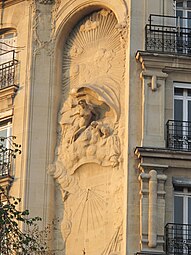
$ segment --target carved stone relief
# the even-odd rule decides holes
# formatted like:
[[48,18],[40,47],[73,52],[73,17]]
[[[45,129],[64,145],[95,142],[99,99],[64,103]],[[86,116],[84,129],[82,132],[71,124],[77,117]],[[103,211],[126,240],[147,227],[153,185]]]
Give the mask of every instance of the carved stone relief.
[[[120,142],[117,133],[117,122],[119,109],[116,106],[112,105],[112,99],[111,95],[107,95],[103,88],[98,94],[98,89],[92,85],[86,85],[86,87],[81,87],[78,89],[73,89],[70,93],[68,99],[64,104],[59,114],[60,134],[60,140],[61,142],[57,149],[57,158],[65,163],[68,173],[73,174],[78,167],[84,163],[93,162],[105,166],[118,167],[120,160]],[[110,123],[112,119],[114,123]],[[102,95],[103,91],[106,94]]]
[[66,43],[63,58],[63,92],[68,92],[69,88],[75,87],[81,84],[98,84],[101,86],[109,87],[119,98],[119,87],[123,80],[124,71],[124,67],[120,64],[125,58],[124,50],[121,46],[120,37],[120,32],[117,26],[117,21],[113,13],[108,10],[101,10],[90,15],[85,18],[73,29],[69,38]]
[[104,255],[121,254],[121,249],[123,238],[122,220],[123,218],[122,206],[123,194],[123,186],[122,155],[121,151],[122,143],[119,134],[119,129],[121,116],[120,105],[120,90],[123,83],[124,69],[124,51],[121,46],[120,39],[120,34],[116,27],[117,22],[113,13],[107,10],[101,10],[86,17],[73,29],[66,43],[63,58],[63,101],[58,116],[58,139],[54,162],[49,168],[50,172],[60,185],[64,207],[64,214],[61,226],[62,236],[65,242],[65,253],[74,255],[83,254],[95,255],[100,254]]
[[[55,21],[55,9],[58,7],[57,0],[53,6],[54,1],[52,0],[33,0],[32,2],[33,18],[32,16],[33,22],[33,55],[37,55],[41,53],[41,49],[46,51],[48,56],[52,56],[54,49],[54,43],[55,37],[54,39],[55,27],[54,25]],[[44,28],[46,27],[48,23],[49,27],[49,30],[48,27]]]

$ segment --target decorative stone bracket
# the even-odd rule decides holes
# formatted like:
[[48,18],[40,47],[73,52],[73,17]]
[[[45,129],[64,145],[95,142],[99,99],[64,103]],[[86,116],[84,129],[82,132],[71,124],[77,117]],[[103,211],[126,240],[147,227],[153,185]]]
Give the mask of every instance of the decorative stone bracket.
[[141,250],[146,251],[163,252],[164,236],[164,231],[165,209],[165,183],[167,176],[163,172],[167,166],[155,165],[149,166],[142,163],[139,167],[142,172],[139,176],[139,180],[141,184],[140,196],[140,224],[141,246]]

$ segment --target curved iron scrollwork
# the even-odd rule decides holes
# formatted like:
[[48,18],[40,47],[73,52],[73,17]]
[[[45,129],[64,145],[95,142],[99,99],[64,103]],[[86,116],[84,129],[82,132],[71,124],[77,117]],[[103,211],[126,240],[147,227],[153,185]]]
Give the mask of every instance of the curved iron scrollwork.
[[[145,49],[148,51],[167,53],[171,54],[172,53],[188,55],[191,55],[191,28],[184,26],[180,26],[177,21],[178,17],[170,16],[157,15],[153,15],[151,14],[149,18],[149,24],[146,25],[145,30]],[[181,24],[184,24],[183,20],[185,20],[188,18],[182,18],[178,18],[181,19]]]

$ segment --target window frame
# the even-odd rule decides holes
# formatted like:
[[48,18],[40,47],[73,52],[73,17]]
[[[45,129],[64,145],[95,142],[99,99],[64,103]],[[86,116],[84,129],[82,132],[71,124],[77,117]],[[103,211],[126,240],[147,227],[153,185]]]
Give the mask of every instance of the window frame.
[[[178,100],[182,100],[183,102],[183,120],[181,121],[188,121],[188,104],[189,100],[191,103],[191,96],[188,95],[188,89],[190,89],[191,91],[191,83],[186,83],[174,82],[173,91],[173,119],[175,119],[175,102],[176,98]],[[181,95],[175,95],[175,88],[179,88],[183,89],[183,93],[182,97]]]
[[182,191],[178,191],[174,190],[174,197],[173,197],[174,199],[173,206],[174,204],[173,209],[173,222],[176,223],[178,222],[175,222],[175,197],[182,197],[183,199],[183,206],[182,210],[183,218],[183,222],[179,224],[189,224],[188,220],[189,218],[188,219],[189,214],[188,211],[189,207],[188,205],[189,197],[191,200],[191,192],[188,187],[183,187]]
[[[1,131],[3,131],[7,130],[7,135],[6,137],[11,137],[12,135],[12,119],[7,119],[9,120],[0,121],[0,137],[1,137]],[[6,138],[5,143],[6,148],[10,149],[10,143],[8,139],[7,140]],[[4,137],[6,136],[2,136],[3,137]]]

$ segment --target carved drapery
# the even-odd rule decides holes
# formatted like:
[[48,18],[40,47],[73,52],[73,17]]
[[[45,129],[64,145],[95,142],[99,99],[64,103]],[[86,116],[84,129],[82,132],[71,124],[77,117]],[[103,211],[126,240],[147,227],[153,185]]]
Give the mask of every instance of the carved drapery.
[[[81,20],[72,31],[65,45],[63,57],[63,82],[62,86],[63,100],[58,116],[58,139],[54,163],[51,165],[49,170],[60,185],[64,207],[64,217],[62,223],[61,230],[66,246],[66,254],[72,254],[76,255],[83,250],[85,254],[93,255],[98,253],[104,255],[115,254],[120,254],[121,248],[121,243],[123,239],[122,232],[122,204],[123,188],[122,181],[123,177],[122,166],[121,149],[122,145],[119,134],[120,119],[121,115],[120,104],[120,90],[124,80],[125,51],[121,43],[121,31],[117,25],[117,21],[113,13],[107,10],[101,10],[90,15]],[[75,241],[76,247],[71,244]]]

